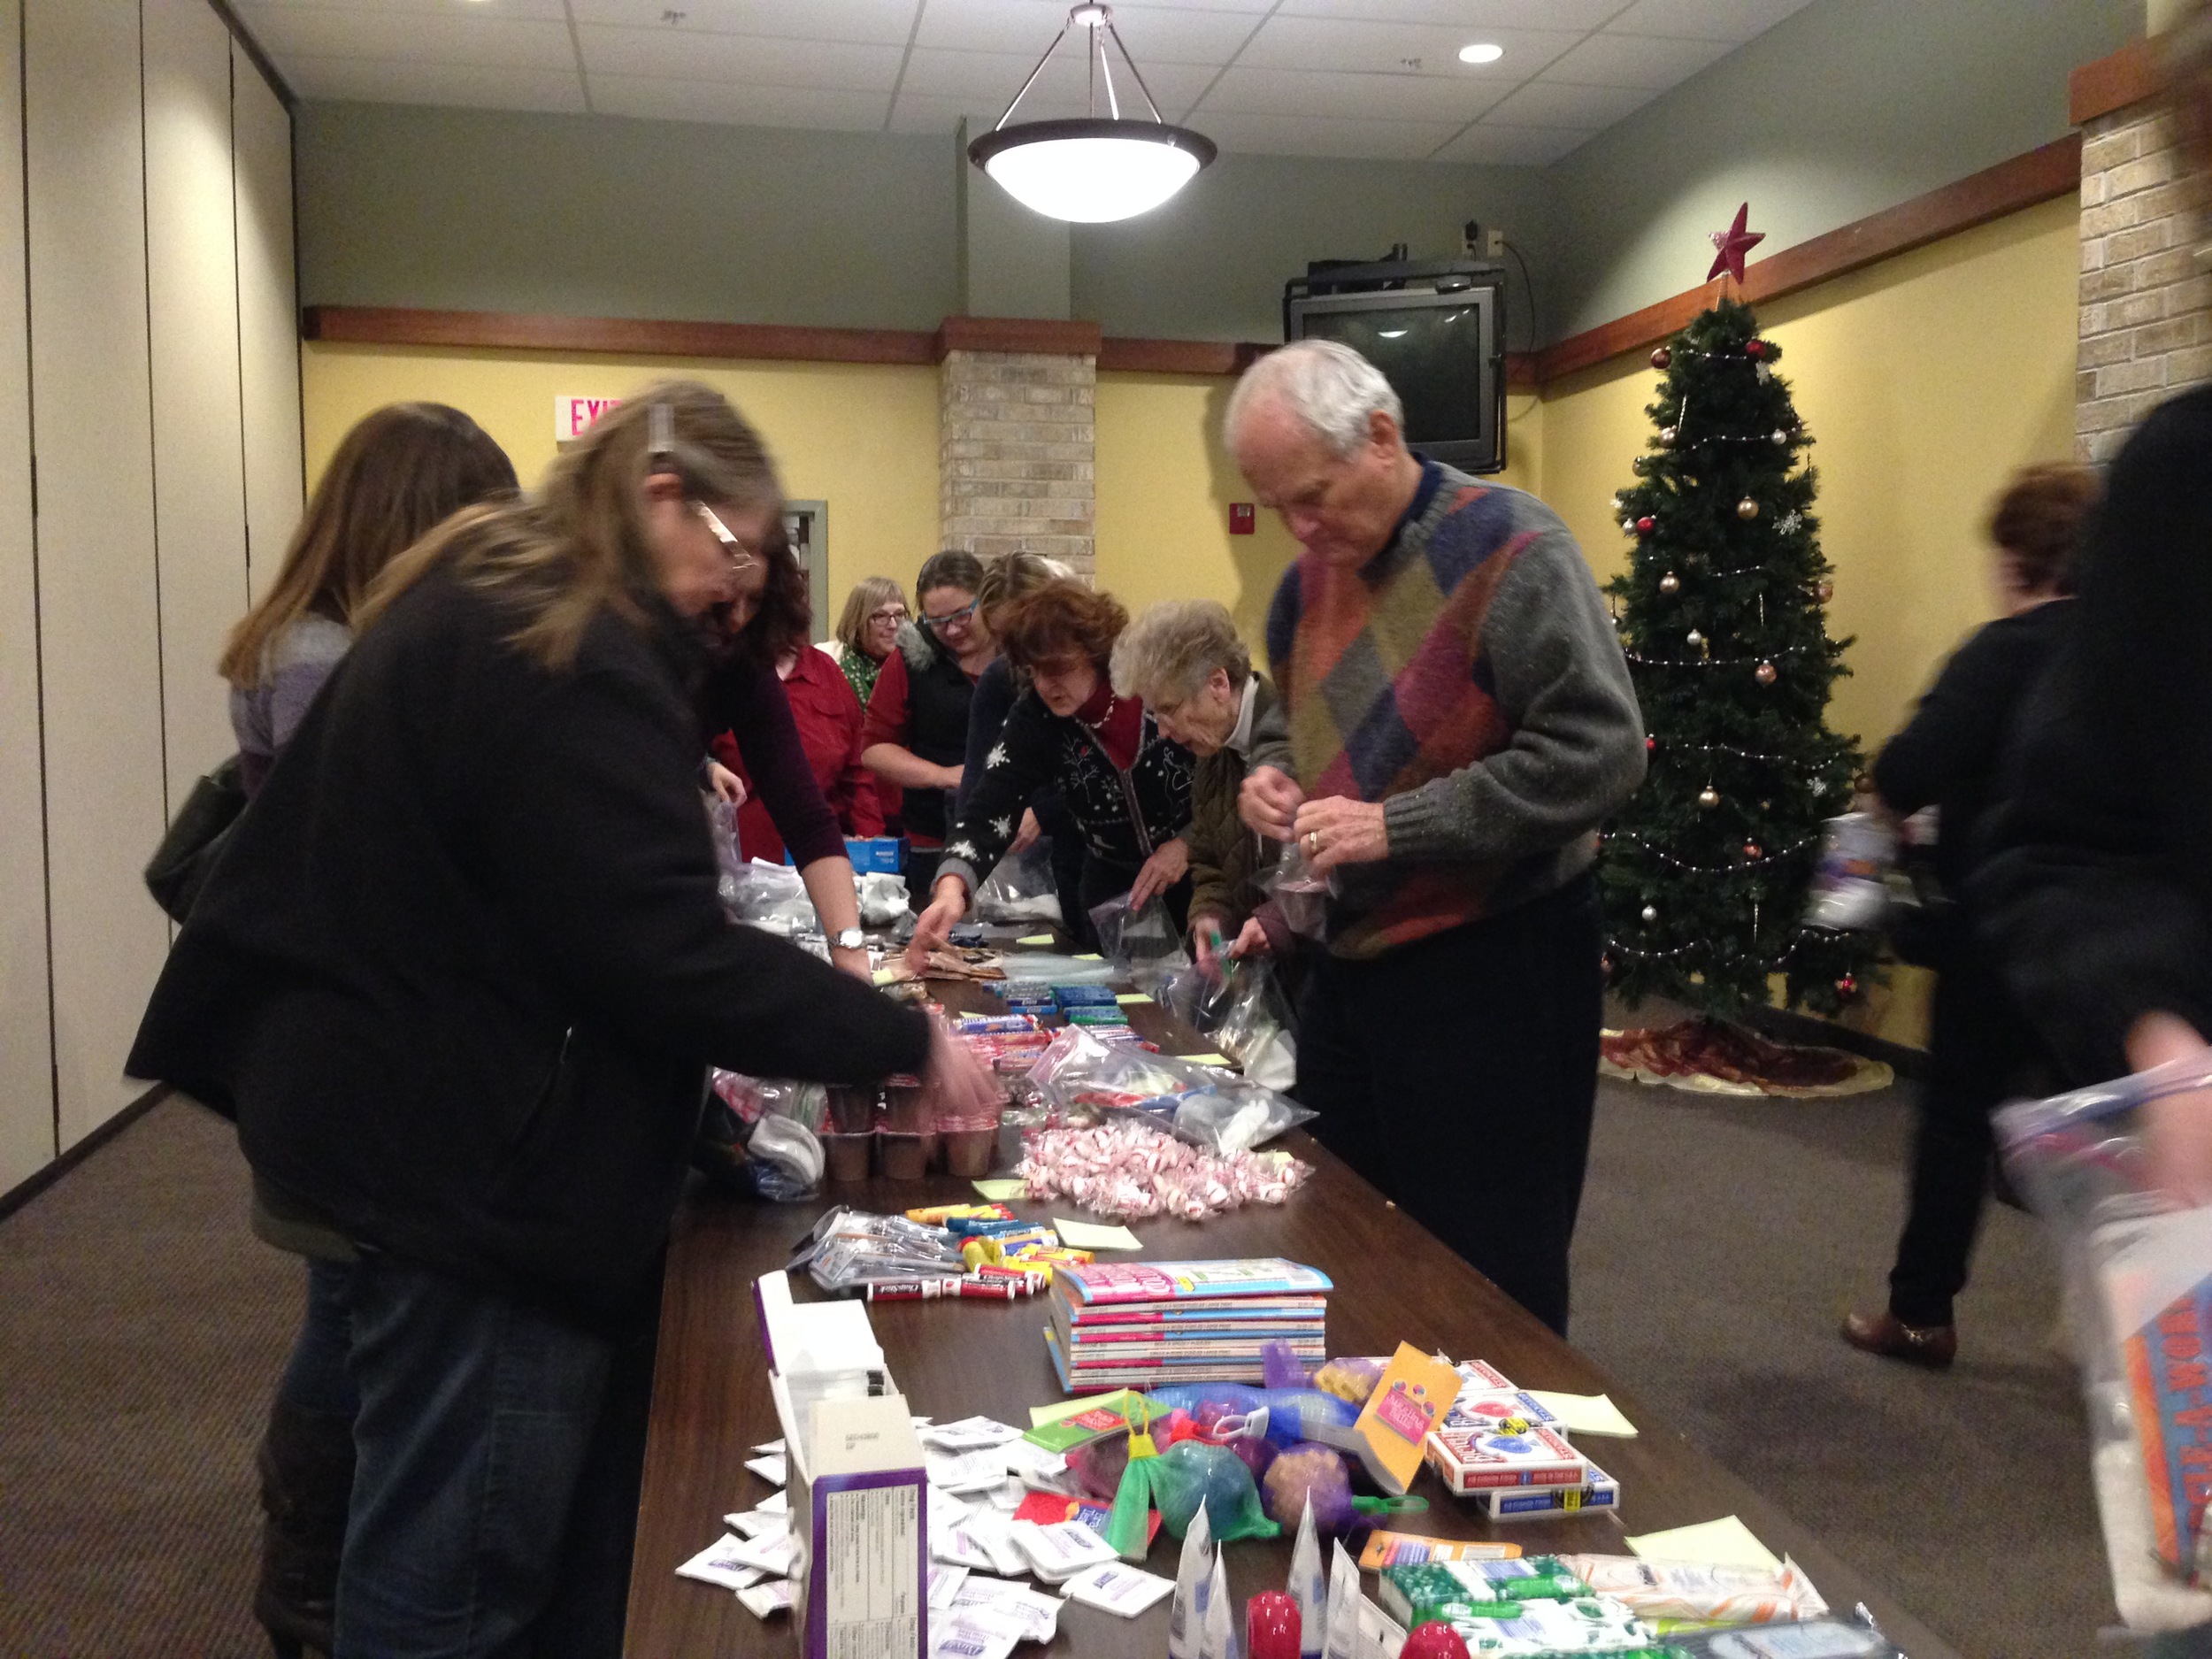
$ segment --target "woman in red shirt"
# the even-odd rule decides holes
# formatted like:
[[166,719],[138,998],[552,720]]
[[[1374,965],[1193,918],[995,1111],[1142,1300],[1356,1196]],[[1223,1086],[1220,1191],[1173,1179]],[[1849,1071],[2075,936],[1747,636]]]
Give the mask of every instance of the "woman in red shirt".
[[[777,535],[764,551],[771,568],[759,611],[749,627],[749,645],[772,664],[786,697],[807,764],[843,836],[879,835],[883,826],[872,776],[859,764],[864,710],[839,663],[808,641],[811,620],[804,578],[787,543]],[[710,740],[710,754],[737,776],[744,790],[737,821],[738,842],[743,856],[775,863],[785,859],[787,840],[777,820],[775,800],[764,800],[734,732],[723,731]]]

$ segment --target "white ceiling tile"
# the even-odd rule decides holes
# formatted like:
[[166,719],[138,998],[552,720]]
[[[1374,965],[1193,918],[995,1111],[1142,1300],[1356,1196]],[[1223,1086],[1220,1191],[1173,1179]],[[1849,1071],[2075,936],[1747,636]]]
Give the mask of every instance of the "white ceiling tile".
[[1406,23],[1277,16],[1270,19],[1238,60],[1242,66],[1393,73],[1411,73],[1512,83],[1534,73],[1578,42],[1578,35],[1557,31],[1492,30],[1489,36],[1506,50],[1502,60],[1487,65],[1465,65],[1457,61],[1457,51],[1467,41],[1464,30]]
[[647,119],[760,127],[872,131],[881,128],[888,100],[879,93],[757,85],[738,85],[662,78],[595,74],[589,76],[593,107],[599,113]]
[[435,12],[359,7],[261,6],[251,12],[250,31],[262,49],[281,63],[294,58],[361,58],[385,61],[529,69],[574,69],[573,50],[565,21],[480,14],[449,6]]
[[1608,27],[1623,33],[1724,40],[1739,43],[1750,40],[1803,7],[1809,0],[1640,0]]
[[1429,157],[1434,161],[1463,164],[1534,166],[1548,164],[1572,151],[1593,135],[1591,132],[1561,128],[1521,127],[1494,124],[1481,121]]
[[[1462,30],[1523,29],[1556,32],[1589,30],[1603,25],[1621,10],[1623,0],[1284,0],[1279,10],[1280,15],[1328,17],[1357,20],[1411,22]],[[1470,33],[1469,42],[1482,37]]]
[[682,13],[680,28],[710,32],[903,46],[910,38],[919,0],[570,0],[577,23],[645,27],[665,27],[664,14],[672,9]]
[[372,0],[371,4],[342,0],[234,0],[232,9],[248,24],[252,34],[252,19],[262,13],[336,11],[356,15],[364,13],[453,14],[458,12],[477,18],[565,20],[563,0]]
[[1654,89],[1584,86],[1538,81],[1523,86],[1494,107],[1488,116],[1502,125],[1533,127],[1552,127],[1594,131],[1609,126],[1658,96]]
[[511,71],[480,66],[289,56],[280,65],[288,81],[302,97],[314,100],[444,105],[473,108],[584,112],[587,108],[579,76],[573,72]]
[[1328,119],[1323,117],[1225,115],[1206,121],[1203,130],[1226,151],[1376,159],[1419,160],[1454,134],[1451,124]]
[[684,27],[653,29],[579,26],[578,36],[587,73],[705,81],[888,93],[896,82],[905,50],[902,46],[806,41],[700,32]]
[[1605,87],[1665,89],[1679,83],[1733,50],[1735,44],[1725,41],[1629,35],[1609,33],[1595,34],[1553,62],[1542,73],[1539,80]]
[[1308,116],[1368,120],[1464,122],[1477,118],[1499,101],[1508,88],[1463,81],[1406,74],[1388,75],[1239,67],[1228,69],[1188,119],[1201,127],[1217,113],[1278,116],[1287,111]]
[[[927,96],[974,100],[976,107],[990,107],[995,120],[1035,66],[1035,59],[1010,54],[932,50],[917,46],[909,55],[900,89]],[[1164,116],[1172,119],[1178,111],[1187,108],[1214,79],[1218,71],[1207,66],[1169,64],[1150,65],[1139,60],[1143,77]],[[1089,81],[1080,60],[1056,61],[1040,76],[1021,106],[1022,116],[1049,104],[1083,114],[1089,105]],[[1114,84],[1125,113],[1146,113],[1141,96],[1116,62]],[[1100,84],[1097,104],[1102,114],[1108,109],[1103,82]]]
[[[928,0],[914,42],[919,47],[1026,55],[1033,65],[1067,22],[1068,6],[1060,0]],[[1123,45],[1149,80],[1154,64],[1184,63],[1219,65],[1231,60],[1260,21],[1255,13],[1153,5],[1116,4],[1113,21]],[[1070,29],[1056,53],[1077,59],[1089,49],[1087,30]],[[1118,65],[1119,55],[1109,42],[1108,50]]]

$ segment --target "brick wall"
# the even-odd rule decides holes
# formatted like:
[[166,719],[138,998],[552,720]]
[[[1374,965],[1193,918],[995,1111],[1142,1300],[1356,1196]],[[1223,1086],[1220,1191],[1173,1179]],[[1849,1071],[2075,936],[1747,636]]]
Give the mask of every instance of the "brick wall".
[[2207,234],[2197,184],[2186,176],[2169,122],[2158,103],[2134,104],[2092,120],[2083,127],[2079,331],[2076,409],[2078,459],[2100,464],[2110,461],[2142,415],[2184,387],[2212,379],[2212,265],[2195,257]]
[[1094,576],[1095,358],[1088,355],[948,350],[941,368],[941,531],[943,545],[987,556],[1021,549],[1062,559],[1087,578]]

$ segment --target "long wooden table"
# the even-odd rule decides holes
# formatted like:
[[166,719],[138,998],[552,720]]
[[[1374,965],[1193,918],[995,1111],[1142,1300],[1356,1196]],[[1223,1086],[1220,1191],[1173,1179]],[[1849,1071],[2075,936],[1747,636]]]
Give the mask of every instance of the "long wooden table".
[[[1279,1255],[1320,1267],[1335,1279],[1327,1323],[1332,1354],[1389,1354],[1402,1340],[1455,1358],[1484,1358],[1523,1386],[1609,1394],[1642,1432],[1635,1440],[1588,1440],[1585,1447],[1622,1486],[1619,1512],[1490,1525],[1462,1507],[1425,1467],[1413,1490],[1430,1499],[1429,1511],[1394,1518],[1394,1529],[1447,1537],[1510,1539],[1528,1551],[1624,1552],[1623,1536],[1737,1515],[1776,1553],[1791,1555],[1839,1612],[1863,1601],[1911,1659],[1955,1659],[1953,1650],[1823,1546],[1815,1533],[1688,1444],[1634,1394],[1538,1322],[1308,1135],[1294,1133],[1279,1144],[1315,1165],[1313,1177],[1281,1208],[1250,1208],[1197,1224],[1156,1219],[1131,1224],[1156,1260]],[[750,1288],[758,1275],[782,1266],[819,1213],[835,1202],[882,1211],[974,1198],[967,1183],[936,1175],[923,1182],[830,1187],[822,1202],[781,1207],[695,1194],[679,1216],[669,1262],[627,1623],[626,1652],[641,1659],[712,1659],[793,1651],[788,1615],[762,1624],[726,1590],[677,1578],[672,1569],[720,1536],[723,1515],[758,1504],[773,1488],[744,1466],[755,1445],[779,1437]],[[981,1412],[1021,1425],[1030,1406],[1064,1398],[1046,1354],[1042,1303],[956,1301],[875,1304],[870,1316],[893,1374],[914,1411],[948,1420]],[[1156,1659],[1165,1651],[1165,1603],[1134,1621],[1070,1604],[1049,1651],[1100,1659]],[[1287,1578],[1288,1540],[1236,1543],[1225,1552],[1234,1603]],[[1146,1565],[1171,1577],[1179,1547],[1163,1531]],[[1026,1217],[1072,1212],[1064,1202],[1015,1205]],[[964,987],[946,988],[953,1006],[994,1005]]]

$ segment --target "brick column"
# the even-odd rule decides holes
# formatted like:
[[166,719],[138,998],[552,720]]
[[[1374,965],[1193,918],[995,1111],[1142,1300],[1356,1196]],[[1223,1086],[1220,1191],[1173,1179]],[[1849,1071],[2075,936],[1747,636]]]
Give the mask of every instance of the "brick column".
[[1064,560],[1087,579],[1094,575],[1094,396],[1099,334],[1095,325],[949,318],[941,334],[941,544],[989,556],[1021,549]]
[[2158,102],[2137,102],[2083,124],[2079,330],[2076,402],[2077,458],[2102,465],[2113,458],[2137,422],[2153,408],[2185,387],[2212,379],[2212,265],[2195,256],[2207,234],[2195,184],[2187,178],[2170,123]]

